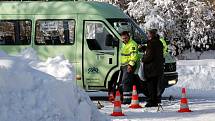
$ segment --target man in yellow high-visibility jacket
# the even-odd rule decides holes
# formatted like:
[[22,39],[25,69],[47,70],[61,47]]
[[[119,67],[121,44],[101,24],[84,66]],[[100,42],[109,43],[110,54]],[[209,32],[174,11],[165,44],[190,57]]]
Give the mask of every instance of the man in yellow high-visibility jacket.
[[123,95],[123,104],[130,104],[131,102],[132,89],[132,85],[134,77],[134,72],[136,68],[138,59],[139,59],[137,51],[137,43],[133,40],[130,37],[129,33],[126,31],[125,31],[121,33],[121,37],[123,42],[122,47],[120,51],[121,56],[120,57],[121,68],[122,76],[121,84]]

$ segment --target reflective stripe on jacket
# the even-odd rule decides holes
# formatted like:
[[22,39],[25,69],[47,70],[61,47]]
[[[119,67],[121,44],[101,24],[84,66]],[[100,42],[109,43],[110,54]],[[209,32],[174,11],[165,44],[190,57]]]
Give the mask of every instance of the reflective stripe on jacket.
[[120,59],[121,65],[126,65],[131,64],[129,65],[134,66],[136,62],[138,59],[137,48],[137,44],[134,40],[130,39],[127,44],[122,43],[124,44],[122,44],[121,53],[121,57]]

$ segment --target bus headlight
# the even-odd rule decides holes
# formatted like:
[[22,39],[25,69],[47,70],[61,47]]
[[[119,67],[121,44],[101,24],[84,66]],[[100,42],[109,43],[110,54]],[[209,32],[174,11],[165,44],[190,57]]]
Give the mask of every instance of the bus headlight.
[[176,80],[169,80],[168,83],[169,85],[173,85],[176,84]]

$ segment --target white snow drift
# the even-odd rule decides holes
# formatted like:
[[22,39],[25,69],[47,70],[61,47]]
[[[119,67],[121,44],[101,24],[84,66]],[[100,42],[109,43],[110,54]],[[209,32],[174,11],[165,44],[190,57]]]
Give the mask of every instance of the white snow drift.
[[[66,81],[58,80],[53,75],[56,73],[54,71],[49,71],[49,67],[50,68],[57,71],[69,72],[68,69],[71,69],[71,66],[62,66],[68,64],[67,61],[59,57],[55,58],[52,60],[47,60],[44,65],[39,62],[37,64],[35,60],[30,60],[25,57],[20,55],[16,57],[9,56],[2,52],[0,54],[0,117],[0,121],[105,121],[107,120],[105,116],[99,112],[84,91],[78,87],[71,81]],[[53,72],[50,75],[32,68],[32,67],[28,65],[33,65],[34,68],[41,67],[41,69],[49,73]],[[62,60],[57,64],[54,60]],[[31,48],[28,52],[32,52]],[[69,77],[67,74],[65,79]],[[59,75],[56,72],[57,77]],[[33,56],[34,59],[37,58]]]

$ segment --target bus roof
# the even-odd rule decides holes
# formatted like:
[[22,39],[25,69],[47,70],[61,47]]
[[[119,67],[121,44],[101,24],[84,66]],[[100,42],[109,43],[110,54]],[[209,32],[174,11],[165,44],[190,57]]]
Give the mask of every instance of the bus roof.
[[0,2],[0,15],[10,15],[8,14],[15,15],[67,15],[76,13],[77,14],[94,14],[102,16],[105,18],[127,18],[127,17],[123,12],[123,11],[116,7],[110,4],[102,2],[96,2],[90,1],[82,2],[66,1],[62,2],[57,1],[53,2],[33,1],[16,2],[12,1],[8,1],[6,2]]

